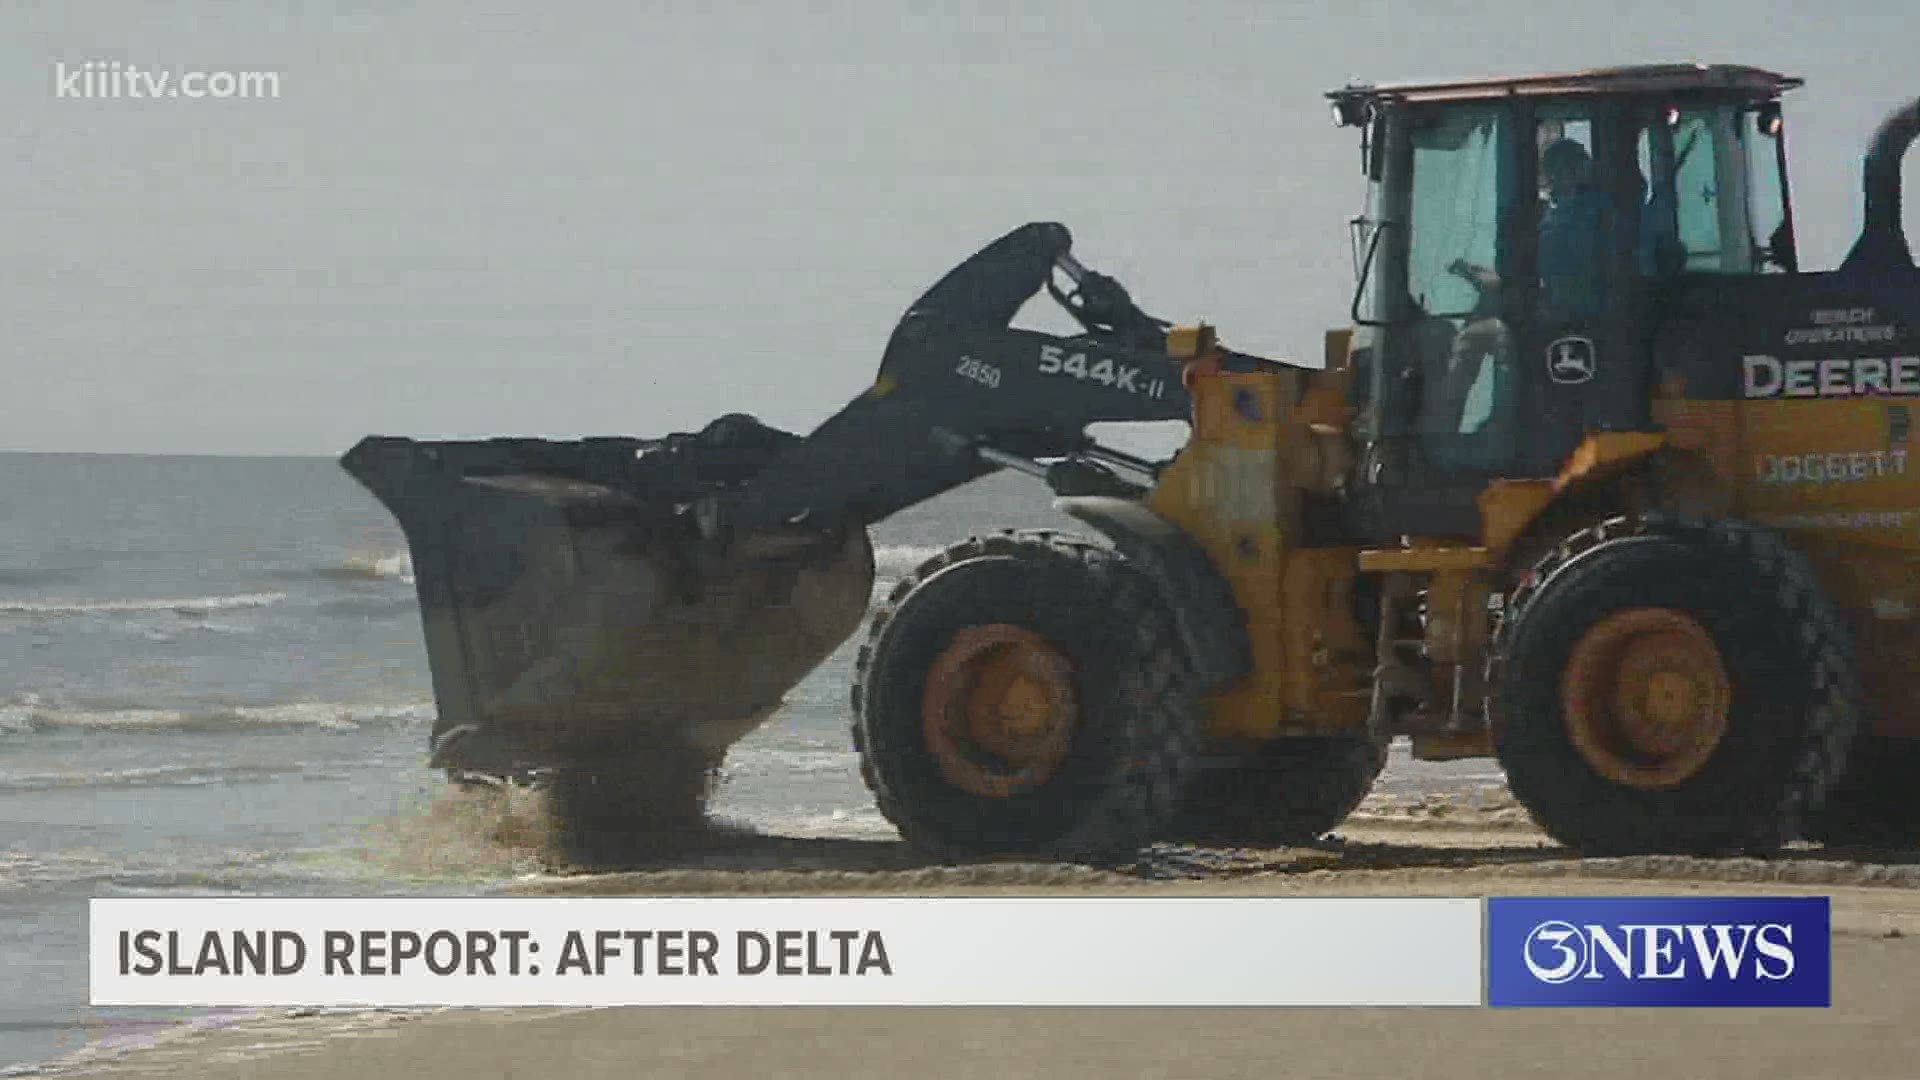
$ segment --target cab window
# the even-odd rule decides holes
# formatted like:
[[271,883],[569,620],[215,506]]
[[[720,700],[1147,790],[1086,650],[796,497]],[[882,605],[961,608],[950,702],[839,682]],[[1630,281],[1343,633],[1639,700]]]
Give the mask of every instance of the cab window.
[[1509,456],[1510,334],[1504,318],[1503,277],[1513,262],[1503,248],[1503,226],[1511,217],[1516,198],[1512,167],[1512,125],[1504,107],[1457,108],[1435,115],[1412,132],[1406,282],[1413,317],[1399,326],[1404,354],[1418,374],[1417,424],[1428,460],[1444,468],[1493,468]]
[[1643,274],[1753,274],[1778,266],[1771,246],[1783,236],[1786,204],[1773,137],[1754,126],[1751,112],[1728,105],[1662,109],[1640,130],[1638,150],[1641,173],[1648,183],[1637,262]]

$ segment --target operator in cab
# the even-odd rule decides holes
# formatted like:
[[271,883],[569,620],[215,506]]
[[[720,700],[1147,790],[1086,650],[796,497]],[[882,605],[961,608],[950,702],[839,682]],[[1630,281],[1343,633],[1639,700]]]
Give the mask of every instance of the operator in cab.
[[1547,146],[1541,156],[1541,172],[1548,198],[1539,224],[1538,259],[1544,314],[1550,322],[1585,322],[1599,319],[1604,306],[1607,205],[1605,195],[1593,182],[1592,160],[1585,146],[1575,140],[1561,137]]

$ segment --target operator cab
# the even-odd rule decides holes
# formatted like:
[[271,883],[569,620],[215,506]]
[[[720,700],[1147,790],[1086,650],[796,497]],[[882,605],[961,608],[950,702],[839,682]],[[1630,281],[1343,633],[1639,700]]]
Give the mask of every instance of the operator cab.
[[1337,123],[1360,128],[1369,203],[1354,225],[1357,284],[1352,314],[1363,348],[1355,387],[1363,406],[1356,436],[1365,445],[1358,529],[1373,534],[1478,535],[1476,493],[1491,479],[1553,477],[1587,432],[1645,430],[1651,425],[1652,339],[1661,306],[1680,277],[1797,273],[1779,98],[1801,80],[1749,67],[1673,65],[1459,82],[1350,87],[1330,93]]

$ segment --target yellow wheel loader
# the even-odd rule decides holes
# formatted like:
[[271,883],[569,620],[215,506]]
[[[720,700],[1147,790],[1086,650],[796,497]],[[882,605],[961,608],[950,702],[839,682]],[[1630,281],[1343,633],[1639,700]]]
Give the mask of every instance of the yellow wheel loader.
[[[1920,679],[1920,476],[1908,458],[1920,383],[1920,282],[1900,227],[1900,159],[1920,127],[1920,101],[1891,114],[1867,151],[1863,233],[1838,269],[1809,272],[1796,258],[1780,99],[1800,81],[1746,66],[1668,65],[1442,83],[1344,87],[1328,95],[1337,123],[1358,130],[1367,204],[1354,223],[1356,282],[1350,317],[1312,366],[1235,353],[1207,325],[1177,326],[1143,312],[1119,283],[1075,261],[1067,229],[1047,222],[1015,229],[958,266],[911,306],[889,341],[874,385],[805,437],[738,415],[665,439],[362,441],[343,463],[397,515],[412,548],[438,707],[433,764],[462,774],[547,774],[579,838],[653,828],[699,813],[703,779],[800,679],[865,625],[852,692],[852,739],[877,804],[908,841],[943,858],[1125,859],[1155,840],[1299,842],[1333,829],[1367,793],[1398,736],[1423,760],[1495,757],[1518,798],[1552,837],[1582,852],[1764,852],[1796,839],[1914,839]],[[1084,535],[1018,532],[968,538],[927,561],[871,610],[873,522],[999,469],[1043,480]],[[1094,422],[1187,420],[1191,438],[1166,462],[1119,453],[1085,434]],[[1043,287],[1081,330],[1056,336],[1009,325]]]

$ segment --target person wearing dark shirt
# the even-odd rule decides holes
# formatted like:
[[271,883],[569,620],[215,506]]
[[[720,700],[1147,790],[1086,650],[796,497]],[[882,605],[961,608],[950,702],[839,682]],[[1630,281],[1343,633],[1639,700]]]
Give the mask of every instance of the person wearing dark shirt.
[[1538,261],[1545,316],[1555,323],[1598,320],[1604,307],[1606,211],[1606,196],[1592,184],[1592,162],[1584,145],[1571,139],[1558,139],[1542,153],[1541,168],[1549,198],[1539,224]]

